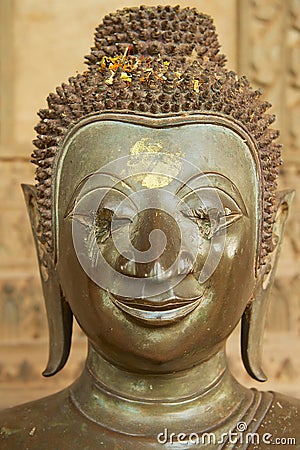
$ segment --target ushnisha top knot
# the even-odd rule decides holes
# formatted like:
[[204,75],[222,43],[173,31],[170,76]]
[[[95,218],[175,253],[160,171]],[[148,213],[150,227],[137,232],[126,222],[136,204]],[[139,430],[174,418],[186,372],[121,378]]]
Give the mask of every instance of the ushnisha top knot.
[[213,112],[224,115],[241,123],[256,142],[263,178],[263,227],[261,233],[262,242],[260,260],[262,265],[274,247],[272,228],[275,216],[278,169],[280,164],[280,145],[274,142],[280,133],[270,128],[276,116],[265,113],[271,104],[261,100],[261,92],[253,90],[245,76],[240,78],[235,73],[224,68],[225,57],[219,53],[219,45],[212,19],[207,15],[198,13],[195,9],[165,6],[151,7],[142,6],[138,8],[127,8],[105,17],[102,24],[97,27],[95,35],[95,45],[87,57],[88,71],[71,78],[47,98],[48,108],[39,111],[40,121],[35,129],[38,133],[32,160],[38,167],[36,173],[38,202],[40,214],[40,241],[53,252],[52,212],[52,175],[53,165],[59,146],[65,135],[76,123],[89,114],[105,111],[134,112],[156,115],[179,113],[198,113]]
[[215,65],[224,66],[225,56],[219,53],[220,46],[212,19],[208,15],[200,13],[195,9],[166,6],[148,7],[142,6],[138,8],[126,8],[106,16],[101,24],[96,28],[95,43],[90,55],[86,57],[88,66],[93,66],[99,64],[103,56],[111,57],[125,52],[127,48],[131,47],[131,55],[139,58],[148,56],[155,58],[159,56],[162,60],[173,63],[176,69],[185,70],[190,64],[192,60],[197,60],[200,64],[208,61]]

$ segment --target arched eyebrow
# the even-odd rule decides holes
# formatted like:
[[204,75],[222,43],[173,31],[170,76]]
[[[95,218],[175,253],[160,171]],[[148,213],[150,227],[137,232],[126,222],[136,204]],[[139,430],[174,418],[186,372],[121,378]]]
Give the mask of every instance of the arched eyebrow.
[[[240,208],[243,214],[247,217],[248,215],[247,209],[244,201],[236,185],[227,177],[217,172],[203,172],[194,174],[175,190],[175,196],[182,198],[189,193],[197,189],[204,188],[218,189],[233,198]],[[98,172],[92,173],[83,178],[76,187],[64,215],[65,219],[73,210],[79,193],[83,196],[100,187],[103,188],[112,188],[125,195],[131,194],[136,190],[128,182],[114,173],[100,171]],[[99,183],[99,179],[100,177],[108,183]],[[123,189],[117,188],[114,186],[119,183]],[[82,191],[86,186],[86,192]]]
[[183,185],[179,186],[175,193],[177,195],[181,198],[195,190],[203,188],[209,188],[214,189],[216,188],[222,191],[226,194],[233,198],[240,208],[243,214],[248,218],[248,212],[244,201],[241,194],[238,189],[236,185],[228,178],[220,173],[214,172],[204,172],[202,173],[198,173],[190,177]]
[[[65,212],[64,217],[65,218],[73,211],[75,206],[76,200],[80,193],[82,197],[96,189],[103,188],[109,188],[114,189],[119,192],[125,195],[133,193],[134,189],[126,181],[115,174],[103,171],[94,172],[84,177],[78,184],[75,189],[69,202]],[[116,184],[120,184],[123,189],[116,188]],[[99,183],[99,179],[101,179],[102,183]],[[105,181],[103,184],[103,179]]]
[[[109,172],[103,171],[97,171],[99,172],[94,172],[88,175],[81,180],[77,187],[76,187],[74,193],[80,186],[80,191],[82,187],[90,178],[91,180],[94,176],[95,177],[95,181],[98,176],[103,176],[108,181],[110,178],[110,182],[114,184],[113,185],[101,186],[102,187],[112,187],[117,183],[115,182],[121,183],[123,187],[127,188],[128,190],[132,192],[133,191],[133,187],[126,181],[126,177],[125,179],[118,176],[117,174]],[[96,186],[99,187],[99,184]],[[93,182],[92,185],[94,184]]]

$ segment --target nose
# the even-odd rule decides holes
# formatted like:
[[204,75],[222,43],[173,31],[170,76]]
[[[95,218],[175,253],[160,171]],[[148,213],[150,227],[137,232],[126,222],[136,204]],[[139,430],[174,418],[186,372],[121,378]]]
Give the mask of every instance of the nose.
[[[142,262],[140,258],[135,258],[134,253],[129,252],[119,256],[116,262],[116,270],[125,275],[140,278],[150,278],[155,277],[157,281],[164,281],[172,277],[192,272],[193,260],[191,253],[187,250],[181,248],[181,231],[175,219],[168,213],[159,209],[149,208],[138,213],[135,218],[131,226],[130,233],[130,238],[132,246],[140,252],[148,252],[151,246],[151,254],[160,256],[154,257],[152,261]],[[153,233],[155,230],[160,230],[160,232]]]

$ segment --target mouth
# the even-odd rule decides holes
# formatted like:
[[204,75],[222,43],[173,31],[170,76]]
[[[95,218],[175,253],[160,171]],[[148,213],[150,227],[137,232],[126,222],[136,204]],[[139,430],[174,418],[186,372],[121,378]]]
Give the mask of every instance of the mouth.
[[145,323],[156,326],[163,325],[178,321],[185,317],[197,308],[200,304],[205,292],[205,289],[201,288],[197,281],[197,287],[195,286],[194,279],[192,283],[194,285],[192,290],[191,280],[189,280],[189,288],[188,290],[185,282],[180,284],[179,289],[172,290],[161,295],[145,298],[132,298],[124,297],[110,293],[111,300],[117,308],[128,315]]
[[155,325],[165,325],[169,323],[177,321],[181,319],[189,314],[198,307],[201,301],[201,297],[200,297],[191,302],[185,302],[185,300],[178,299],[176,298],[177,303],[173,305],[167,304],[169,305],[161,306],[155,305],[155,307],[148,305],[139,305],[135,303],[129,304],[116,299],[117,298],[112,298],[114,304],[121,310],[127,314],[135,318],[147,323]]

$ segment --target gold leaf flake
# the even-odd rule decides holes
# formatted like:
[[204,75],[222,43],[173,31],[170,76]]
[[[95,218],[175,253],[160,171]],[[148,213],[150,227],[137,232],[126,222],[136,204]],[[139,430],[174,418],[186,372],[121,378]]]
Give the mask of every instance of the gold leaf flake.
[[132,79],[126,72],[122,72],[120,76],[120,79],[124,81],[131,82],[132,80]]
[[[163,143],[149,138],[143,138],[135,143],[133,147],[130,150],[130,159],[126,166],[134,168],[134,172],[136,175],[136,180],[144,187],[151,189],[160,188],[166,186],[177,176],[181,169],[181,159],[184,155],[180,152],[172,154],[165,151]],[[153,154],[157,154],[157,158],[153,158]]]
[[111,70],[111,76],[107,79],[105,80],[105,84],[110,85],[112,85],[114,81],[115,72],[112,72]]
[[200,93],[199,92],[200,83],[198,79],[196,79],[194,80],[194,84],[193,88],[196,93]]

